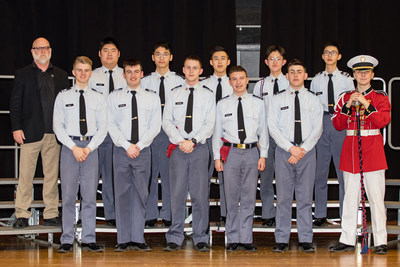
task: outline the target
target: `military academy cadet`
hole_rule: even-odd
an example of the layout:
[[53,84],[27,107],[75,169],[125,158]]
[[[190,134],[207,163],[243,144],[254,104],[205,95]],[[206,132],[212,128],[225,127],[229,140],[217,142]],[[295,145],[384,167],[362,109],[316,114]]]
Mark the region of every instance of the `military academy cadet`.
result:
[[160,132],[161,124],[161,107],[159,97],[152,91],[143,89],[140,83],[143,73],[141,62],[134,59],[129,59],[123,62],[124,76],[127,82],[127,87],[117,90],[110,94],[107,104],[108,130],[114,143],[114,151],[113,158],[114,168],[117,235],[117,243],[115,251],[119,252],[127,250],[151,251],[150,246],[145,243],[144,234],[146,203],[151,167],[151,154],[150,145],[155,137]]
[[[109,93],[116,89],[124,88],[126,86],[126,82],[123,76],[123,69],[118,66],[118,62],[120,55],[119,44],[115,39],[108,37],[101,41],[99,47],[99,56],[102,66],[95,69],[89,83],[90,87],[97,91],[102,93],[107,100]],[[113,183],[113,173],[112,164],[113,144],[110,136],[108,133],[105,139],[98,149],[99,157],[99,174],[102,178],[102,197],[104,208],[105,224],[111,226],[115,226],[115,209]]]
[[88,57],[80,56],[75,59],[72,72],[76,79],[76,83],[72,88],[61,91],[58,95],[55,102],[53,120],[53,128],[58,140],[62,143],[60,166],[62,197],[62,228],[61,245],[57,252],[62,253],[71,251],[75,236],[74,230],[76,198],[79,189],[82,197],[81,204],[82,236],[81,250],[86,250],[99,252],[103,251],[103,247],[96,244],[96,236],[95,232],[96,222],[96,201],[98,170],[98,147],[103,141],[107,133],[106,126],[106,102],[104,97],[99,93],[91,89],[88,85],[88,81],[92,73],[92,62]]
[[[258,179],[258,171],[263,171],[265,167],[265,160],[268,150],[268,137],[265,122],[265,110],[263,101],[258,97],[247,93],[246,89],[249,81],[246,70],[240,66],[234,66],[229,71],[229,81],[233,89],[233,94],[221,99],[217,106],[215,127],[213,137],[213,150],[215,161],[215,167],[218,172],[224,171],[224,184],[227,209],[226,228],[227,245],[226,250],[232,252],[241,249],[248,251],[257,251],[257,247],[253,245],[252,230]],[[259,146],[259,152],[257,148],[257,143]]]
[[288,72],[287,77],[290,84],[288,88],[272,98],[269,110],[268,122],[270,135],[274,138],[277,145],[275,153],[275,163],[277,198],[277,207],[275,237],[276,245],[273,252],[282,252],[288,249],[291,227],[293,192],[295,192],[296,200],[298,237],[300,249],[307,253],[316,251],[312,245],[313,234],[312,223],[312,205],[316,163],[316,155],[315,146],[322,132],[322,124],[323,110],[322,105],[317,96],[304,87],[304,82],[307,78],[306,68],[300,60],[295,59],[288,64]]
[[387,254],[386,210],[384,205],[385,185],[385,170],[388,168],[384,151],[383,138],[379,130],[390,122],[390,111],[391,107],[387,96],[384,92],[374,90],[370,83],[374,75],[373,68],[378,65],[378,60],[371,56],[359,55],[348,61],[347,66],[353,69],[353,75],[357,82],[356,92],[350,91],[341,95],[335,107],[335,113],[333,119],[333,125],[338,131],[346,129],[346,137],[343,145],[340,163],[340,168],[343,172],[345,192],[341,225],[342,233],[338,244],[329,248],[331,252],[337,252],[354,250],[357,239],[357,212],[359,207],[361,187],[360,166],[360,155],[358,139],[361,138],[362,156],[362,162],[365,188],[370,206],[375,250],[376,254]]
[[[229,78],[227,75],[227,68],[230,64],[230,58],[226,49],[220,46],[215,46],[210,52],[210,64],[213,68],[214,74],[201,81],[201,84],[206,86],[211,89],[214,93],[215,97],[215,103],[217,103],[220,99],[229,95],[233,92],[231,85],[229,83]],[[218,172],[219,187],[220,197],[220,212],[221,218],[224,222],[226,219],[226,205],[224,189],[223,176],[223,172]],[[208,176],[212,178],[214,171],[214,162],[212,144],[212,138],[207,139],[207,143],[210,153],[210,163]]]
[[[284,48],[278,45],[271,45],[266,49],[265,62],[270,71],[270,75],[257,82],[254,88],[253,94],[260,97],[264,100],[266,112],[266,125],[268,120],[268,110],[272,96],[277,95],[280,91],[289,88],[289,83],[282,71],[283,66],[286,64],[285,53]],[[268,156],[266,160],[266,166],[264,171],[260,172],[261,181],[260,182],[260,197],[262,201],[262,211],[261,218],[263,219],[262,226],[269,227],[275,226],[275,218],[276,212],[274,204],[274,189],[273,184],[275,151],[276,145],[272,137],[270,135],[269,140]]]
[[215,101],[213,91],[199,83],[199,77],[203,71],[200,57],[192,55],[186,58],[184,62],[183,71],[185,75],[185,83],[173,89],[164,109],[162,126],[171,143],[169,147],[170,161],[169,167],[172,217],[172,224],[166,235],[167,244],[164,248],[165,251],[174,251],[182,248],[182,244],[184,240],[184,228],[186,201],[189,192],[192,205],[192,216],[193,238],[195,248],[199,251],[209,251],[209,193],[208,162],[209,154],[206,139],[212,135],[215,121]]
[[340,207],[339,212],[341,217],[342,206],[344,195],[344,190],[343,173],[339,169],[340,156],[343,143],[346,135],[345,131],[338,131],[334,128],[331,120],[334,113],[334,108],[335,102],[341,93],[354,90],[354,84],[352,79],[349,74],[338,70],[337,63],[341,58],[340,48],[338,42],[328,42],[323,46],[322,57],[325,63],[325,70],[316,75],[312,81],[310,88],[319,98],[323,105],[324,110],[323,121],[323,132],[316,146],[317,156],[317,167],[315,183],[315,209],[314,214],[315,220],[313,224],[316,227],[321,227],[327,225],[327,203],[328,187],[327,183],[331,158],[332,156],[339,184],[339,195]]
[[[168,137],[162,128],[151,145],[152,157],[151,171],[152,175],[150,183],[149,195],[146,202],[146,226],[152,227],[156,225],[158,218],[161,218],[164,225],[169,227],[171,224],[171,207],[169,183],[169,159],[166,154],[169,143]],[[156,92],[160,98],[162,111],[163,111],[165,104],[171,93],[171,89],[183,83],[184,79],[170,70],[169,65],[173,58],[171,47],[168,43],[162,41],[155,44],[153,48],[152,60],[153,60],[156,66],[156,71],[142,78],[141,83],[142,88],[146,88]],[[162,207],[160,212],[158,208],[158,178],[161,177],[162,199]]]

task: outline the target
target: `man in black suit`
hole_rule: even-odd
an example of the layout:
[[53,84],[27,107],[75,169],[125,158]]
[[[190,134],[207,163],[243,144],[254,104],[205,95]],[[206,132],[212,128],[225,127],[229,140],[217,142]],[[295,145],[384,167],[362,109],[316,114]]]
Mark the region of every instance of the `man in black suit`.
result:
[[11,94],[10,105],[10,110],[11,124],[14,140],[21,145],[20,153],[19,180],[16,197],[15,206],[15,212],[17,219],[13,226],[15,228],[23,228],[28,226],[28,219],[32,214],[28,210],[32,201],[32,193],[33,179],[35,172],[39,152],[41,153],[44,177],[43,192],[43,199],[45,204],[45,208],[43,213],[44,225],[60,225],[60,219],[58,215],[58,203],[59,201],[57,180],[58,176],[60,147],[57,143],[55,136],[52,129],[52,120],[54,103],[57,93],[61,90],[69,87],[68,77],[66,72],[55,66],[50,62],[52,50],[48,41],[41,37],[36,39],[33,43],[31,51],[34,62],[17,71],[15,75],[14,86]]

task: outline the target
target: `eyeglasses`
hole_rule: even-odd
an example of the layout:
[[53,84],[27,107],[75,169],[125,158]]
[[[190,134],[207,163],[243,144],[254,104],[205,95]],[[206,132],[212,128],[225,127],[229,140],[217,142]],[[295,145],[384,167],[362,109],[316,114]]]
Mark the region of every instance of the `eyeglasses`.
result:
[[170,54],[168,53],[156,53],[154,56],[158,58],[166,58],[170,56]]
[[42,47],[32,47],[32,49],[39,51],[43,50],[48,51],[50,48],[50,46],[46,46]]
[[338,52],[334,50],[332,51],[325,50],[323,53],[325,56],[329,56],[330,55],[334,56],[338,55]]
[[271,61],[279,62],[283,60],[282,59],[281,57],[275,57],[277,58],[271,57],[269,57],[268,60]]

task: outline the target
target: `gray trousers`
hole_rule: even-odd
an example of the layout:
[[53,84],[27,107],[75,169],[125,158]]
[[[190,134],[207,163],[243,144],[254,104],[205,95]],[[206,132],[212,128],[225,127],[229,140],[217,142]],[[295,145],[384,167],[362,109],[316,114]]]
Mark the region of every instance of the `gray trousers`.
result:
[[331,115],[324,113],[323,120],[323,132],[316,146],[317,156],[317,164],[315,184],[315,209],[314,218],[323,218],[327,217],[327,209],[328,187],[327,181],[329,173],[331,159],[332,157],[338,179],[339,185],[340,216],[341,218],[344,195],[344,187],[343,172],[339,170],[341,152],[344,140],[346,136],[346,130],[338,131],[335,129],[331,120]]
[[293,194],[295,191],[296,203],[297,223],[298,236],[299,242],[312,242],[313,237],[312,218],[312,210],[313,190],[315,177],[316,163],[316,156],[315,147],[311,150],[296,164],[291,164],[287,162],[291,154],[277,146],[275,154],[275,166],[276,178],[277,200],[276,222],[275,235],[275,239],[277,243],[289,243],[291,228],[292,208]]
[[262,213],[261,218],[268,219],[276,217],[276,212],[274,204],[274,196],[275,196],[274,192],[273,181],[274,173],[275,151],[276,145],[274,140],[270,135],[269,140],[268,158],[266,160],[266,166],[264,171],[260,172],[260,179],[261,177],[260,186],[260,197],[262,201]]
[[149,147],[142,149],[138,157],[134,159],[128,157],[124,148],[114,146],[114,154],[113,156],[114,168],[116,212],[117,239],[118,244],[130,242],[144,243],[145,212],[146,210],[146,200],[148,196],[148,185],[150,177],[150,172],[151,152]]
[[208,149],[206,144],[198,144],[192,153],[186,154],[177,147],[173,152],[170,158],[170,165],[169,167],[170,173],[171,209],[172,213],[172,224],[166,234],[167,243],[172,242],[181,245],[184,239],[184,228],[186,201],[189,190],[192,207],[192,216],[193,240],[195,245],[201,242],[209,243],[209,190],[208,167]]
[[[149,195],[146,202],[146,220],[158,219],[159,218],[166,220],[171,221],[171,205],[169,183],[169,159],[166,155],[168,147],[170,143],[168,137],[161,128],[161,131],[155,138],[150,146],[151,150],[151,178],[149,188]],[[161,178],[162,198],[162,207],[160,211],[158,209],[158,182],[159,174]]]
[[113,143],[111,138],[108,133],[102,144],[98,147],[99,161],[99,174],[102,178],[102,198],[104,206],[104,212],[106,220],[115,219],[115,209],[113,183],[113,171],[112,167],[113,151]]
[[226,196],[227,211],[226,226],[226,235],[228,243],[241,243],[248,244],[253,242],[252,230],[253,224],[253,216],[255,207],[258,175],[258,168],[257,168],[259,156],[257,148],[245,149],[245,150],[232,147],[229,152],[226,162],[224,165],[224,184]]
[[[72,152],[68,147],[62,146],[60,164],[61,183],[62,195],[62,227],[63,233],[60,240],[63,243],[73,244],[74,240],[75,208],[78,190],[80,187],[81,201],[81,207],[82,233],[82,243],[91,243],[96,242],[96,236],[95,232],[96,222],[96,196],[98,181],[98,150],[91,151],[86,160],[80,163],[75,158]],[[76,145],[80,147],[86,147],[89,141],[75,141]]]
[[[224,186],[224,179],[223,172],[218,172],[219,194],[220,192],[220,216],[225,217],[226,217],[227,214],[226,201]],[[210,153],[210,163],[208,176],[211,177],[213,176],[215,165],[214,166],[214,161],[212,149],[212,137],[211,137],[206,140],[206,142]]]

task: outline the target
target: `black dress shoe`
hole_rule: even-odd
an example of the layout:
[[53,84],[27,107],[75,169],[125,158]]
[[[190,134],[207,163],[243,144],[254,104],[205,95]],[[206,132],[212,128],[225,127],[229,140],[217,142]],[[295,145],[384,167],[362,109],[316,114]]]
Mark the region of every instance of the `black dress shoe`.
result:
[[146,251],[152,251],[152,249],[148,244],[144,243],[142,243],[130,242],[129,246],[131,250]]
[[150,220],[146,220],[145,222],[145,226],[150,227],[154,227],[156,225],[157,221],[157,219],[152,219]]
[[76,224],[78,227],[82,227],[82,223],[81,219],[77,219],[79,220],[76,222]]
[[53,217],[55,218],[48,219],[44,219],[43,221],[43,225],[46,226],[60,226],[61,224],[61,218],[59,217]]
[[316,227],[323,227],[328,225],[327,219],[325,218],[316,218],[313,223],[313,226]]
[[348,245],[341,243],[337,243],[339,244],[329,247],[329,251],[332,252],[339,252],[350,251],[354,251],[356,247]]
[[228,243],[226,247],[226,251],[229,252],[234,252],[238,250],[238,248],[239,244],[237,243]]
[[288,250],[288,244],[286,243],[278,243],[274,246],[273,251],[273,252],[277,253],[281,253],[287,250]]
[[274,227],[275,225],[275,217],[272,218],[266,219],[265,219],[262,224],[263,227]]
[[28,219],[26,218],[16,218],[18,219],[14,222],[13,227],[14,228],[25,228],[29,226]]
[[111,219],[109,220],[105,220],[105,225],[107,226],[116,227],[116,220],[115,219]]
[[226,223],[226,216],[221,216],[220,219],[220,221],[224,221],[222,222]]
[[210,250],[210,248],[208,244],[204,242],[198,242],[200,243],[196,244],[195,249],[200,252],[209,252]]
[[182,246],[177,245],[176,243],[171,242],[169,243],[168,243],[164,246],[163,251],[176,251],[182,249]]
[[67,253],[71,251],[72,249],[72,244],[64,243],[62,243],[57,252],[60,253]]
[[251,252],[255,252],[257,251],[257,247],[255,245],[251,244],[246,244],[240,243],[239,245],[239,249],[240,248],[243,250]]
[[102,252],[104,251],[104,247],[102,246],[100,246],[95,243],[81,243],[81,249],[84,250],[94,252]]
[[170,222],[172,221],[166,220],[163,219],[162,221],[164,225],[164,226],[168,227],[171,226],[172,223]]
[[387,245],[379,245],[381,246],[377,246],[375,252],[376,254],[383,255],[387,254]]
[[116,245],[114,251],[117,252],[121,252],[126,251],[130,249],[129,246],[129,242],[125,243],[121,243]]
[[304,242],[303,243],[299,243],[300,249],[307,253],[310,253],[315,252],[315,248],[312,245],[312,243]]

